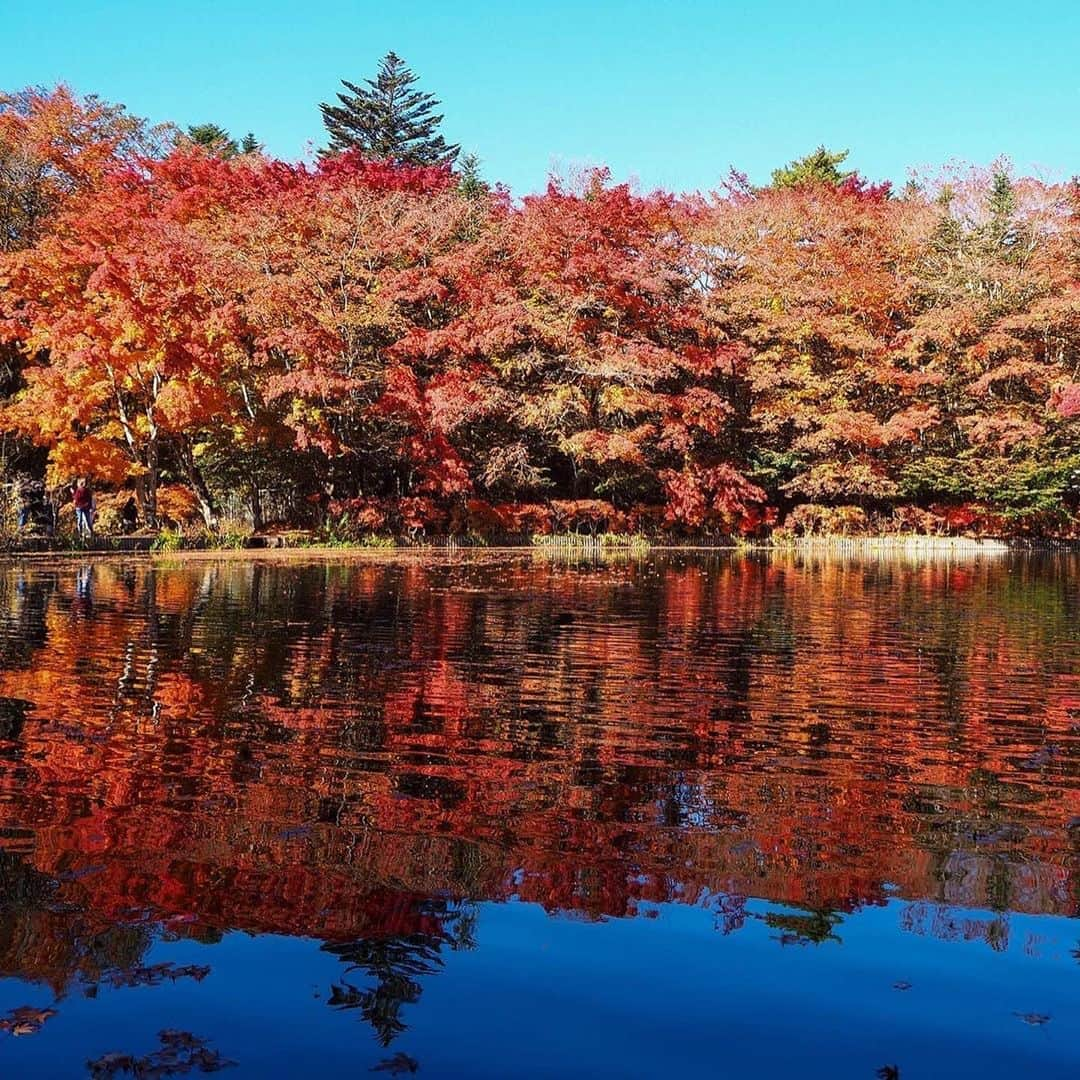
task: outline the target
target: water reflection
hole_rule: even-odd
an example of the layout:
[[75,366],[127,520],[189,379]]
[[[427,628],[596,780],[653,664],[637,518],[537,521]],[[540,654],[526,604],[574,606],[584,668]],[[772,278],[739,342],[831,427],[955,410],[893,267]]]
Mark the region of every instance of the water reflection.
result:
[[1015,913],[1076,915],[1080,837],[1080,670],[1076,562],[1065,556],[964,562],[662,556],[605,563],[560,563],[522,553],[473,558],[319,562],[207,561],[164,566],[106,561],[0,570],[0,972],[62,993],[203,980],[206,966],[150,962],[155,940],[215,941],[230,930],[315,937],[340,967],[321,998],[329,1008],[358,1015],[387,1047],[407,1028],[412,1007],[451,953],[474,950],[481,902],[522,900],[583,919],[655,915],[659,904],[707,908],[723,935],[763,926],[778,946],[834,947],[855,911],[901,902],[904,933],[1007,949]]

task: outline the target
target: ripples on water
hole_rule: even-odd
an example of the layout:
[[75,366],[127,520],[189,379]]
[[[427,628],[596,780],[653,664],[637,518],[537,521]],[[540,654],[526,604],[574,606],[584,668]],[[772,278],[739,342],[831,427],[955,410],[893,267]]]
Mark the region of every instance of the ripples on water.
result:
[[732,1075],[867,1077],[892,1064],[904,1076],[1072,1076],[1080,1064],[1077,851],[1080,846],[1080,561],[1068,556],[921,562],[665,555],[625,561],[564,563],[525,552],[474,557],[320,561],[70,562],[0,567],[0,1069],[36,1076],[122,1075],[121,1065],[169,1070],[234,1061],[243,1075],[407,1075]]

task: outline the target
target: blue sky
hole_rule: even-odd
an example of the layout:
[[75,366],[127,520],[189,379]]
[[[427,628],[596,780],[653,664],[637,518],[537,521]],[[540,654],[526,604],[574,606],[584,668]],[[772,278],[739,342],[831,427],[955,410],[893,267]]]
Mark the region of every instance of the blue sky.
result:
[[911,0],[897,5],[782,0],[772,2],[595,0],[489,4],[460,0],[234,3],[65,0],[0,0],[0,88],[60,81],[126,104],[136,114],[185,124],[212,120],[239,134],[251,129],[274,155],[297,160],[324,135],[317,104],[332,97],[342,77],[354,82],[374,73],[380,55],[395,49],[443,101],[446,137],[481,155],[484,174],[522,193],[540,188],[551,169],[606,162],[617,177],[678,190],[714,189],[731,164],[764,182],[772,168],[821,144],[851,150],[850,163],[872,179],[904,180],[909,166],[935,165],[956,158],[983,163],[1007,153],[1022,172],[1037,169],[1058,178],[1080,172],[1080,0],[1028,3]]

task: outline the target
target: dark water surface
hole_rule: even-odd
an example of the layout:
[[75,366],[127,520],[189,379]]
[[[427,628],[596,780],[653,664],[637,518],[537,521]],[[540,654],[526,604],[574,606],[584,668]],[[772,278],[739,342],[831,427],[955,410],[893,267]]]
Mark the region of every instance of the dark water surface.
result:
[[530,1076],[867,1078],[894,1064],[901,1078],[1080,1076],[1080,560],[1069,556],[910,561],[660,554],[630,561],[562,563],[531,553],[490,553],[474,558],[312,561],[73,562],[0,566],[0,1076],[116,1076],[236,1062],[226,1076]]

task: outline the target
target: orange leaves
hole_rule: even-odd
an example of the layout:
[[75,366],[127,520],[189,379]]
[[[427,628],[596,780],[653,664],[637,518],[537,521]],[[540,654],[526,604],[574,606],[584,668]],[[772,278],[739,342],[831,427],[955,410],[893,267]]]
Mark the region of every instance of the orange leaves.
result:
[[176,526],[186,525],[198,519],[200,509],[198,499],[191,489],[181,484],[171,484],[160,488],[157,493],[157,510],[160,517],[169,524]]
[[46,233],[55,214],[77,196],[98,186],[113,166],[155,146],[155,133],[118,106],[108,105],[93,97],[79,98],[62,84],[50,92],[32,88],[13,94],[0,94],[0,170],[6,195],[0,202],[0,252],[17,250],[30,246]]
[[994,390],[1008,389],[1008,384],[1025,386],[1032,383],[1038,388],[1040,397],[1046,396],[1042,387],[1049,373],[1046,364],[1018,358],[1013,358],[992,368],[969,385],[968,392],[975,397],[983,396]]
[[551,501],[552,521],[559,531],[591,534],[623,531],[625,524],[624,515],[620,514],[612,504],[604,500],[590,499],[556,500]]
[[176,381],[166,382],[156,399],[156,410],[164,423],[170,430],[179,432],[197,429],[205,425],[212,418],[228,416],[231,404],[229,397],[221,385],[199,378],[192,378],[184,382]]
[[891,416],[882,428],[885,443],[914,443],[924,437],[925,433],[940,422],[940,409],[935,405],[925,405],[917,404],[905,408]]
[[837,461],[828,460],[817,463],[785,485],[785,492],[803,496],[812,502],[828,500],[849,499],[887,501],[895,497],[899,491],[898,485],[889,475],[883,464],[867,456]]
[[47,476],[50,487],[70,483],[72,477],[82,475],[91,477],[95,482],[108,485],[119,485],[132,473],[131,460],[115,442],[93,435],[88,435],[82,438],[65,438],[55,444],[50,451]]
[[645,464],[641,443],[654,433],[653,425],[643,425],[631,431],[606,432],[597,430],[582,431],[561,440],[560,449],[570,457],[602,464],[617,463],[640,466]]
[[1001,409],[991,415],[964,417],[960,422],[961,428],[974,446],[992,448],[995,452],[1007,454],[1017,447],[1038,439],[1046,429],[1043,424],[1033,419],[1026,419],[1020,411],[1013,409]]

